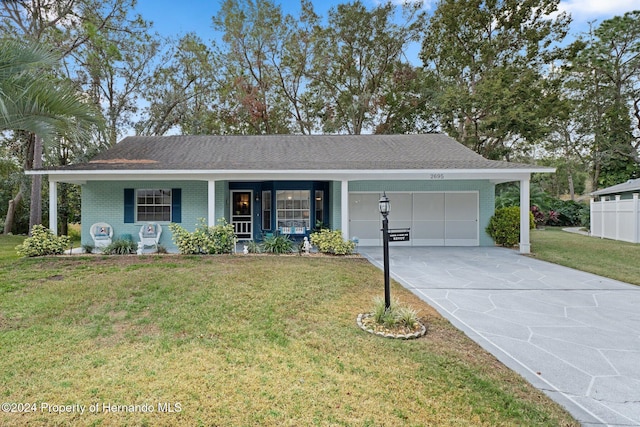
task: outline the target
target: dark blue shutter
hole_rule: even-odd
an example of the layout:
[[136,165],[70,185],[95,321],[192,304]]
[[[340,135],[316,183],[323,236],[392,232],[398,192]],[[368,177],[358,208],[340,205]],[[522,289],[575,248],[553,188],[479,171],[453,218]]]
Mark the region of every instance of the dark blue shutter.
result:
[[181,223],[181,188],[175,188],[171,190],[172,194],[172,222],[177,223]]
[[135,189],[124,188],[124,223],[135,223]]

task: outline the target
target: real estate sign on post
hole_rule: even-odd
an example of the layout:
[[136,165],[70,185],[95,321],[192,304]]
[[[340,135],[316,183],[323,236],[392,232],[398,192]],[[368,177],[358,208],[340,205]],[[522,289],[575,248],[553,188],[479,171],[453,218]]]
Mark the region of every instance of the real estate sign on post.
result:
[[410,240],[410,229],[392,229],[388,231],[389,238],[389,242],[393,242],[408,241]]

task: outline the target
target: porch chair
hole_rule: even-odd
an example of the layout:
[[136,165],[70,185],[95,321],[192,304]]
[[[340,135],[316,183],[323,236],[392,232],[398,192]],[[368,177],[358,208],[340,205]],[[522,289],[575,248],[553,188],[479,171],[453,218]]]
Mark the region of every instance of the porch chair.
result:
[[90,234],[93,240],[95,248],[102,248],[107,246],[112,243],[113,232],[113,228],[108,223],[100,222],[93,224],[90,228]]
[[139,235],[141,247],[140,249],[144,250],[145,247],[154,247],[157,251],[160,238],[162,232],[162,228],[160,224],[154,223],[147,223],[140,228]]

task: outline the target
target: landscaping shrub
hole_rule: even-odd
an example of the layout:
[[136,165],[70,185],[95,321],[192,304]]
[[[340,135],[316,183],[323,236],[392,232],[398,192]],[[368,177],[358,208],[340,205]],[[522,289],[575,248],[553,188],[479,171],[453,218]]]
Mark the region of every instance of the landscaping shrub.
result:
[[232,253],[235,245],[235,235],[232,224],[228,224],[224,218],[221,218],[216,226],[208,226],[203,218],[194,232],[190,232],[179,225],[174,223],[169,225],[172,235],[173,240],[181,254],[219,254]]
[[246,244],[248,253],[260,253],[261,251],[261,246],[256,242],[252,240],[253,241],[248,241]]
[[340,230],[333,231],[326,229],[322,230],[311,234],[310,239],[311,243],[318,247],[318,250],[323,253],[338,255],[349,255],[353,253],[357,244],[352,241],[344,239]]
[[262,245],[264,252],[269,253],[282,254],[287,253],[291,253],[293,250],[293,242],[288,235],[273,235],[265,238]]
[[[496,210],[494,215],[490,219],[489,224],[486,229],[487,233],[492,237],[497,244],[508,247],[514,246],[519,243],[520,233],[520,207],[513,206]],[[533,214],[529,211],[530,223],[530,228],[534,228],[535,224]]]
[[542,211],[538,206],[532,205],[530,209],[534,219],[536,226],[551,225],[559,225],[559,214],[556,210],[551,209],[547,212]]
[[193,233],[188,231],[179,225],[175,223],[170,223],[169,228],[172,233],[172,239],[178,248],[178,249],[181,254],[201,254],[200,246],[196,240]]
[[132,254],[136,253],[137,249],[137,243],[130,239],[115,239],[112,243],[105,247],[101,249],[101,253],[109,255],[125,255]]
[[551,203],[551,208],[558,213],[558,223],[553,225],[566,226],[590,226],[590,206],[587,204],[577,202],[569,200],[565,201],[561,200],[556,200]]
[[386,308],[384,299],[380,297],[376,297],[374,300],[374,304],[372,313],[374,321],[378,324],[390,328],[401,326],[409,328],[414,328],[418,322],[417,310],[407,306],[402,306],[398,300],[392,300],[388,309]]
[[68,229],[68,235],[72,242],[73,241],[77,242],[81,241],[81,233],[79,229],[75,228],[70,226]]
[[31,237],[26,238],[22,244],[15,247],[19,256],[31,257],[62,254],[69,245],[70,244],[70,240],[68,236],[57,236],[50,232],[48,229],[41,225],[34,225],[32,229],[32,233]]

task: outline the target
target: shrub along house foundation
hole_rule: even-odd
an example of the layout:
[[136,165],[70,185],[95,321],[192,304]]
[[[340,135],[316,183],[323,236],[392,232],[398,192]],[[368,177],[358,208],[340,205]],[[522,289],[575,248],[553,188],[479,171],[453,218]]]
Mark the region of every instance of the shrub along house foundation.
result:
[[346,239],[357,238],[361,246],[382,245],[378,201],[383,191],[390,198],[392,208],[389,218],[390,228],[411,228],[411,240],[400,244],[420,246],[492,246],[493,242],[484,230],[494,212],[495,184],[514,181],[520,182],[521,227],[520,252],[529,253],[529,185],[531,172],[553,172],[552,168],[488,160],[441,133],[416,135],[324,135],[192,136],[128,137],[86,163],[30,172],[34,174],[47,174],[50,182],[50,229],[57,230],[57,184],[61,182],[79,184],[82,189],[82,244],[91,243],[89,227],[98,221],[113,225],[115,235],[137,235],[140,225],[152,221],[166,226],[160,244],[175,250],[167,225],[173,221],[192,231],[202,217],[212,226],[222,217],[232,224],[239,240],[259,240],[271,233],[287,234],[301,239],[319,224],[341,231]]

